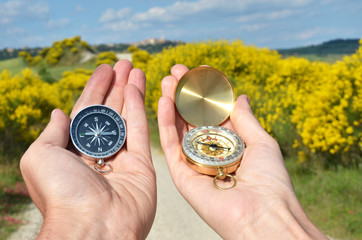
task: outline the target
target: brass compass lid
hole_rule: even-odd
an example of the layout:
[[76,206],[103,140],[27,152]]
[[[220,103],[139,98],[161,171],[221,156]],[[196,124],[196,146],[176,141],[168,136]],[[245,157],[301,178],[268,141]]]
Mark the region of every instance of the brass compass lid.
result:
[[175,101],[178,111],[185,121],[194,126],[210,126],[219,125],[227,119],[232,111],[235,100],[234,90],[231,83],[225,74],[213,68],[204,66],[193,69],[184,74],[177,86],[175,94]]

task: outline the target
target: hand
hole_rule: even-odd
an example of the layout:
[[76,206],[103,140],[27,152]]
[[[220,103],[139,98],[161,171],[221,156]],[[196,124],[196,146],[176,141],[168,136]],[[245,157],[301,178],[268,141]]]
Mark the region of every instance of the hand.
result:
[[165,77],[162,82],[162,96],[159,101],[158,111],[159,127],[161,142],[174,183],[179,191],[205,222],[211,226],[223,239],[270,239],[325,238],[306,217],[297,199],[289,176],[284,164],[283,158],[278,145],[276,141],[266,133],[252,113],[249,104],[249,99],[245,96],[240,96],[236,102],[230,118],[222,125],[235,131],[245,142],[247,147],[240,166],[234,174],[237,181],[236,187],[224,191],[217,189],[213,186],[213,177],[200,174],[189,168],[181,149],[181,143],[184,135],[191,127],[180,116],[175,109],[174,98],[176,86],[179,80],[188,70],[184,65],[175,65],[171,71],[172,76]]
[[92,75],[71,114],[71,118],[84,107],[95,104],[104,104],[120,112],[127,125],[127,138],[125,146],[113,157],[106,161],[112,165],[113,171],[106,175],[101,175],[94,170],[95,161],[85,158],[72,148],[68,150],[70,119],[60,110],[54,110],[50,122],[44,131],[30,147],[21,159],[21,170],[31,197],[36,205],[40,210],[44,218],[44,222],[39,238],[43,237],[81,239],[145,239],[153,223],[156,207],[156,184],[155,173],[151,158],[147,121],[144,106],[145,76],[141,70],[133,68],[130,62],[123,60],[115,64],[114,69],[107,65],[100,65]]

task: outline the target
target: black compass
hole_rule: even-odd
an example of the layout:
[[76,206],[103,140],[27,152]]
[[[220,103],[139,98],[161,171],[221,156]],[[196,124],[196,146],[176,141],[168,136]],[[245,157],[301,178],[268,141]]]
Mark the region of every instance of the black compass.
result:
[[70,126],[70,133],[71,139],[75,147],[82,153],[93,158],[99,159],[103,159],[111,156],[118,152],[122,147],[126,138],[126,126],[124,121],[120,114],[111,108],[103,105],[92,105],[83,109],[75,115]]

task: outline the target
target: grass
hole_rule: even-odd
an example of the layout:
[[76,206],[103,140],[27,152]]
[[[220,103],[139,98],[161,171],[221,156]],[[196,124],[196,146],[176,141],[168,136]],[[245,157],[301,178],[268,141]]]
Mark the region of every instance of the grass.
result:
[[75,66],[58,66],[47,68],[47,70],[53,78],[57,81],[58,81],[61,79],[63,72],[73,70],[77,68],[82,68],[90,70],[94,70],[96,67],[97,66],[93,63],[86,63],[84,64],[78,64]]
[[17,230],[17,228],[23,224],[26,224],[22,218],[21,215],[31,201],[19,169],[18,164],[20,156],[11,156],[11,157],[1,154],[0,157],[0,213],[1,211],[0,220],[0,240],[6,239],[12,232]]
[[4,60],[0,61],[0,72],[1,72],[6,69],[12,72],[13,73],[18,73],[26,67],[26,65],[21,58],[16,58],[12,59]]
[[298,164],[296,160],[288,159],[286,164],[291,177],[299,200],[308,216],[314,224],[326,234],[331,237],[338,239],[362,239],[362,230],[361,226],[362,212],[362,175],[360,169],[356,169],[340,168],[336,170],[327,170],[317,167],[311,170],[307,170]]
[[61,79],[63,72],[76,69],[77,68],[81,68],[88,69],[92,70],[96,68],[96,66],[94,62],[72,65],[65,65],[42,68],[40,67],[28,67],[21,58],[17,58],[0,61],[0,74],[3,70],[7,69],[14,74],[20,73],[23,69],[27,67],[29,68],[40,75],[44,78],[45,77],[44,73],[42,74],[41,70],[45,71],[46,77],[53,79],[53,81],[58,81]]

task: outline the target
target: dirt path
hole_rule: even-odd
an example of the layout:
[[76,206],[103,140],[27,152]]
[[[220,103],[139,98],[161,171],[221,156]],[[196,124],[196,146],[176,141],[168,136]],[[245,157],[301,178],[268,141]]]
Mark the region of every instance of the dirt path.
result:
[[[158,196],[158,201],[156,217],[152,228],[147,240],[161,240],[168,239],[179,240],[183,239],[196,240],[203,239],[214,240],[221,239],[209,226],[205,224],[189,205],[182,197],[174,186],[169,173],[164,155],[160,150],[153,148],[152,150],[152,154],[157,176]],[[30,204],[28,208],[24,213],[24,220],[29,223],[22,226],[7,239],[9,240],[31,240],[35,239],[42,224],[42,219],[41,215],[34,204]]]

